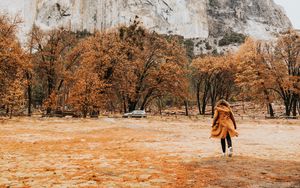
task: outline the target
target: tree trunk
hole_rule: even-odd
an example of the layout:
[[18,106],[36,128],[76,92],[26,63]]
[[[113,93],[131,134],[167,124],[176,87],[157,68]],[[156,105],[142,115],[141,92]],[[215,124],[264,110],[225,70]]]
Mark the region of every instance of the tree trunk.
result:
[[31,89],[32,91],[31,84],[28,84],[27,92],[28,98],[28,116],[31,116],[32,111],[31,113],[32,99],[32,94]]
[[290,105],[288,101],[285,101],[285,114],[286,116],[290,116],[290,111],[291,113],[290,106]]
[[85,107],[83,110],[83,118],[86,118],[87,116],[87,109]]
[[197,104],[199,112],[200,115],[201,113],[201,109],[200,96],[200,84],[197,84],[197,89],[196,93],[197,99]]
[[162,104],[160,98],[159,100],[159,112],[161,116],[162,114]]
[[10,112],[9,119],[12,119],[13,109],[13,107],[11,105]]
[[242,98],[242,105],[243,113],[245,114],[246,113],[245,106],[244,95]]
[[[88,109],[87,95],[85,95],[84,100],[82,111],[83,115],[83,118],[86,118],[87,117]],[[87,85],[85,89],[85,94],[87,94]]]
[[48,97],[50,97],[52,90],[52,80],[48,75]]
[[270,116],[270,117],[274,117],[274,112],[273,107],[271,103],[268,104],[268,108]]
[[286,106],[285,109],[286,112],[285,113],[286,116],[290,116],[290,112],[289,107]]
[[216,101],[217,97],[217,96],[212,94],[211,97],[211,105],[212,115],[213,118],[214,114],[214,110],[215,106],[217,99]]
[[135,110],[136,108],[137,102],[133,101],[135,102],[129,101],[128,104],[128,108],[129,112],[131,112]]
[[46,112],[47,116],[48,115],[50,114],[52,110],[51,107],[47,107]]
[[297,101],[296,96],[293,101],[292,108],[292,113],[294,117],[297,116]]
[[214,109],[217,97],[217,96],[215,88],[212,88],[210,95],[211,101],[211,106],[212,114],[212,118],[214,115]]
[[300,99],[297,100],[298,105],[297,106],[299,116],[300,114]]
[[150,89],[144,98],[144,99],[141,105],[140,110],[144,110],[146,108],[146,104],[149,102],[149,98],[150,98],[154,90],[152,89]]
[[[30,81],[32,76],[31,75],[27,70],[26,73],[26,78],[28,82],[27,86],[27,90],[28,104],[27,103],[28,107],[28,116],[31,116],[31,112],[32,100],[32,86]],[[30,53],[31,55],[31,52]]]
[[6,109],[6,117],[9,113],[9,106],[7,104]]
[[123,98],[123,107],[124,113],[128,113],[127,112],[126,99],[124,95],[123,94],[122,100]]
[[207,83],[206,82],[203,95],[202,100],[202,113],[204,116],[206,112],[206,108],[208,97],[208,93],[210,89],[210,85],[211,84]]
[[215,101],[212,100],[211,103],[212,117],[213,118],[214,117],[214,113]]
[[202,115],[205,115],[206,111],[206,103],[207,105],[206,101],[203,101],[202,106]]
[[145,98],[140,108],[140,110],[144,110],[146,105],[148,101],[148,97],[146,100]]
[[60,91],[61,87],[62,88],[64,81],[65,80],[61,80],[57,89],[57,91]]
[[188,107],[188,101],[186,100],[184,100],[185,110],[185,115],[188,116],[189,116]]
[[[115,106],[111,100],[110,103],[110,109],[114,114],[116,111],[116,110]],[[99,111],[99,115],[100,115],[100,111],[98,110]]]
[[[266,100],[268,103],[267,109],[269,114],[270,114],[270,117],[274,117],[274,113],[272,105],[270,102],[270,100],[269,93],[267,89],[264,89],[264,93],[266,98]],[[263,87],[266,88],[264,85],[263,83]]]

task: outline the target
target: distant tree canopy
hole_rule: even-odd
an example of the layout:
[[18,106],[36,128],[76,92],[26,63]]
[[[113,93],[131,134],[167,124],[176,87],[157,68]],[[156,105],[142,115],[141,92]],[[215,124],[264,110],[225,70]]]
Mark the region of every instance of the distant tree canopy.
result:
[[248,92],[250,91],[257,101],[263,101],[267,104],[270,114],[273,115],[273,109],[271,103],[277,99],[281,99],[285,107],[285,115],[288,116],[292,115],[295,116],[300,113],[300,103],[299,99],[300,89],[300,73],[299,75],[300,67],[300,38],[299,34],[293,31],[289,31],[282,34],[275,43],[266,43],[258,41],[248,40],[246,42],[241,48],[239,52],[237,61],[239,61],[241,65],[240,67],[242,71],[238,75],[238,82],[242,88],[246,88]]
[[225,34],[221,40],[219,42],[219,46],[225,46],[236,43],[239,44],[241,44],[245,42],[246,36],[244,34],[233,32],[228,32],[230,33],[225,33]]
[[[294,31],[288,31],[280,36],[276,42],[266,42],[258,41],[248,38],[240,48],[238,52],[229,56],[212,56],[200,57],[194,60],[192,65],[193,73],[193,83],[195,90],[195,94],[200,114],[204,114],[207,102],[209,99],[213,107],[216,100],[222,98],[229,99],[234,96],[235,99],[239,99],[247,101],[252,101],[267,106],[268,113],[273,117],[275,112],[272,105],[274,101],[280,101],[285,107],[285,115],[288,116],[292,115],[295,116],[300,113],[300,103],[299,99],[300,89],[299,85],[300,83],[300,55],[300,45],[299,34]],[[221,80],[215,81],[219,78]],[[218,87],[219,83],[221,87]],[[212,86],[218,86],[215,88]],[[226,95],[223,94],[225,91]]]
[[210,103],[212,112],[216,101],[220,99],[250,101],[266,106],[269,114],[273,116],[278,112],[274,112],[273,103],[276,102],[285,106],[285,116],[296,116],[300,111],[300,35],[294,31],[289,31],[280,35],[276,41],[270,42],[257,41],[235,33],[228,34],[220,41],[219,45],[230,43],[243,43],[236,53],[221,55],[216,53],[195,58],[193,52],[194,43],[179,36],[163,35],[145,29],[137,20],[128,26],[123,26],[104,32],[89,33],[85,31],[75,33],[62,28],[46,31],[34,26],[28,36],[28,40],[22,47],[16,35],[18,26],[21,23],[17,17],[12,19],[7,16],[0,16],[0,113],[11,114],[24,113],[26,108],[30,116],[33,107],[42,109],[49,113],[57,111],[73,111],[83,117],[103,111],[116,112],[127,112],[137,109],[154,109],[161,113],[163,107],[177,107],[185,106],[186,114],[193,105],[198,107],[199,114],[205,114]]
[[[223,98],[227,100],[231,98],[234,90],[235,82],[234,84],[235,76],[235,68],[233,58],[231,55],[225,56],[213,56],[209,55],[203,58],[202,57],[195,59],[191,65],[193,72],[193,83],[196,90],[197,103],[199,112],[201,114],[205,114],[206,110],[206,106],[210,98],[212,106],[212,113],[217,100]],[[203,93],[201,98],[200,93]]]
[[137,109],[144,109],[158,98],[166,96],[176,97],[182,100],[186,98],[188,86],[187,72],[188,62],[185,49],[180,41],[175,37],[169,38],[147,30],[140,25],[139,22],[135,22],[129,26],[123,26],[108,32],[97,32],[91,35],[87,34],[83,37],[77,33],[72,33],[62,28],[47,32],[45,32],[34,26],[30,34],[29,46],[31,53],[31,60],[34,66],[35,80],[34,88],[39,88],[40,95],[34,95],[42,98],[37,100],[42,102],[45,109],[46,107],[48,113],[56,109],[62,109],[66,108],[78,111],[84,116],[93,111],[105,110],[118,111],[131,111]]
[[16,36],[18,26],[21,22],[18,17],[11,19],[7,16],[3,15],[5,16],[0,16],[0,107],[6,108],[7,112],[10,112],[10,117],[12,114],[14,109],[19,108],[23,105],[25,96],[23,91],[25,83],[24,74],[27,68],[29,68],[28,64],[28,60]]
[[97,33],[93,36],[81,42],[76,50],[80,52],[79,60],[81,64],[91,64],[95,67],[93,71],[97,74],[99,79],[105,83],[105,88],[104,93],[107,98],[106,102],[109,107],[114,109],[121,104],[125,112],[137,109],[143,109],[156,98],[168,95],[176,97],[184,97],[187,90],[186,68],[188,63],[185,51],[176,40],[168,40],[164,37],[154,32],[150,32],[142,27],[137,22],[128,27],[123,26],[116,31],[105,33]]

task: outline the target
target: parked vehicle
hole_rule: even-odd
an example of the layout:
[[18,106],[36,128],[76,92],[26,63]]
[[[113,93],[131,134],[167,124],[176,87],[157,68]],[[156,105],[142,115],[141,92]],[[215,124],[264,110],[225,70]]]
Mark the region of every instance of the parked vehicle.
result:
[[147,116],[145,110],[134,110],[134,111],[127,113],[126,112],[123,116],[123,118],[146,118]]

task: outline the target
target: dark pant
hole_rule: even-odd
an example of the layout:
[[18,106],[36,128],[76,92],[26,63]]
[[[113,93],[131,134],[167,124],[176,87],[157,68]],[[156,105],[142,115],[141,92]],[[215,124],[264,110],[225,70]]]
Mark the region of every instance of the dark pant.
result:
[[[229,147],[227,148],[232,147],[232,143],[231,138],[229,134],[230,133],[227,133],[226,138],[228,146]],[[224,154],[226,151],[226,146],[225,139],[221,139],[222,150]]]

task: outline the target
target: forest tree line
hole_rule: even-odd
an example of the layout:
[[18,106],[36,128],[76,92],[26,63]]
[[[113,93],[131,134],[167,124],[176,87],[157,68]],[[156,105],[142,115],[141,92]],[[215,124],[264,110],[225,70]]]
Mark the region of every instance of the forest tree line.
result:
[[132,111],[136,109],[155,109],[161,113],[162,108],[181,106],[185,106],[188,115],[188,106],[195,104],[200,114],[206,114],[208,104],[213,108],[217,101],[222,98],[231,101],[252,101],[265,106],[270,116],[274,116],[273,102],[278,102],[285,106],[285,116],[297,116],[300,112],[300,38],[298,33],[292,30],[280,34],[276,41],[268,42],[247,38],[237,52],[230,54],[209,54],[193,57],[183,38],[179,36],[162,35],[146,29],[137,21],[128,26],[123,26],[103,32],[97,31],[93,33],[84,32],[74,32],[61,28],[45,31],[34,25],[28,36],[26,43],[21,45],[17,35],[21,21],[17,17],[12,19],[7,16],[0,16],[0,111],[12,115],[26,109],[27,114],[31,115],[33,109],[42,109],[45,113],[50,114],[58,110],[63,111],[73,111],[83,117],[103,111],[123,113]]

